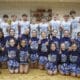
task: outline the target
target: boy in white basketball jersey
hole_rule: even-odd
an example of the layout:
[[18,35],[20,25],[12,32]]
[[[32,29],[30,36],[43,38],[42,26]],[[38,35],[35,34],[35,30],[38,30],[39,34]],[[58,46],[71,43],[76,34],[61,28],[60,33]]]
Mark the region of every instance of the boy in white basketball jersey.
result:
[[63,36],[63,32],[66,30],[70,32],[70,34],[72,30],[71,29],[71,21],[69,19],[69,15],[64,15],[64,19],[61,23],[61,31]]
[[18,37],[18,29],[19,21],[17,20],[17,16],[16,15],[12,15],[11,17],[12,19],[11,24],[11,28],[15,30],[15,36]]
[[57,14],[54,16],[53,17],[49,24],[51,25],[49,26],[51,30],[57,30],[58,34],[58,38],[60,35],[60,20],[58,20],[58,14]]
[[29,28],[30,24],[31,23],[27,20],[27,16],[28,15],[24,14],[22,16],[22,21],[19,22],[20,30],[20,34],[23,34],[26,28]]
[[0,27],[3,31],[5,37],[6,35],[7,37],[8,33],[10,26],[8,22],[8,15],[4,14],[6,15],[3,15],[3,19],[0,25]]
[[41,23],[39,25],[40,34],[42,32],[46,32],[48,36],[48,31],[49,23],[48,23],[46,18],[43,17],[41,20]]
[[80,18],[78,17],[76,17],[76,13],[73,9],[71,12],[70,10],[71,21],[72,33],[72,37],[73,39],[77,37],[77,34],[80,30],[79,26],[80,28],[79,22]]
[[30,29],[30,33],[35,30],[35,32],[36,30],[38,34],[39,32],[39,24],[37,22],[35,17],[31,19]]

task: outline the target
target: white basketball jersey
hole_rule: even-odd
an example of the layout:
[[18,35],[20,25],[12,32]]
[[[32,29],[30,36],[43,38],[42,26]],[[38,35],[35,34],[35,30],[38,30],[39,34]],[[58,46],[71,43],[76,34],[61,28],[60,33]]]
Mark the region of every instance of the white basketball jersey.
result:
[[47,23],[41,23],[39,24],[40,32],[40,33],[44,31],[47,32],[48,32],[48,28],[49,24]]
[[51,25],[52,29],[54,29],[58,31],[60,26],[60,21],[58,20],[54,21],[56,20],[51,20],[50,23],[50,27]]
[[34,30],[38,31],[39,24],[30,24],[30,28],[31,32]]
[[11,28],[13,28],[14,29],[16,34],[18,34],[18,27],[19,21],[12,21],[11,24]]
[[20,21],[19,24],[21,27],[21,34],[23,34],[28,27],[29,29],[30,23],[29,21]]
[[62,21],[61,26],[62,26],[64,30],[68,30],[70,33],[71,25],[71,21]]
[[4,36],[7,36],[8,34],[7,29],[11,26],[6,22],[2,21],[0,25],[0,27],[3,31],[4,32]]

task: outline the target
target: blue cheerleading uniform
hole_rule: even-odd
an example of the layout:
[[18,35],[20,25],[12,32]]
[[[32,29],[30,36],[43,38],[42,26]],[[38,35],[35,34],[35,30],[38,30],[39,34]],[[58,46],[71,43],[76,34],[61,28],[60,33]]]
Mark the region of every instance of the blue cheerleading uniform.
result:
[[29,57],[28,46],[24,46],[26,47],[21,47],[20,49],[19,58],[20,62],[19,60],[20,64],[25,65],[23,64],[28,64],[29,62]]
[[20,41],[24,39],[25,41],[26,39],[26,42],[28,45],[29,46],[30,35],[28,35],[22,34],[22,36],[18,38],[18,42],[20,45]]
[[19,52],[15,46],[14,47],[8,46],[10,47],[6,48],[5,53],[7,53],[8,61],[7,59],[8,68],[11,69],[18,69],[19,67]]
[[76,38],[78,39],[75,39],[75,41],[80,51],[80,38]]
[[5,39],[5,44],[6,42],[5,46],[8,47],[9,47],[9,43],[10,39],[14,39],[16,42],[16,47],[18,43],[18,40],[13,36],[6,36]]
[[52,39],[49,40],[49,44],[54,43],[56,44],[57,49],[59,49],[60,43],[60,39],[56,37],[53,36]]
[[59,70],[63,72],[65,74],[69,74],[69,54],[68,50],[61,50],[60,59],[60,65]]
[[65,43],[66,47],[66,49],[70,47],[72,43],[70,38],[68,37],[64,37],[60,39],[60,44],[63,43]]
[[70,53],[69,58],[70,66],[69,64],[70,69],[70,73],[75,73],[75,74],[79,73],[80,70],[76,70],[79,69],[78,64],[80,56],[80,52],[78,50],[74,51],[70,51],[69,55]]
[[3,50],[2,52],[2,48],[5,48],[5,40],[3,36],[1,39],[0,37],[0,62],[3,62],[7,60],[7,58],[4,52]]
[[39,46],[39,64],[44,65],[47,63],[48,59],[48,46],[46,46],[46,42],[48,42],[48,39],[46,38],[41,40],[41,44]]
[[80,74],[80,51],[79,49],[79,54],[78,63],[77,70],[77,74]]
[[31,40],[30,49],[29,53],[30,51],[30,57],[31,63],[33,63],[37,61],[38,59],[38,50],[39,44],[38,43],[39,39],[36,37],[32,37]]
[[46,65],[46,69],[49,70],[50,70],[54,72],[56,69],[57,71],[59,59],[59,51],[57,50],[53,51],[50,51],[50,54],[48,56],[48,61]]

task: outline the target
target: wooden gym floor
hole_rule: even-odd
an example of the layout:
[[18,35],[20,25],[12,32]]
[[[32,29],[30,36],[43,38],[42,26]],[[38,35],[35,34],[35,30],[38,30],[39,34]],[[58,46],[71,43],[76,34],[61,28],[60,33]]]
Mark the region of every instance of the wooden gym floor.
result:
[[10,74],[7,69],[2,69],[2,73],[0,75],[0,80],[80,80],[80,78],[73,77],[69,76],[63,76],[59,74],[52,76],[47,75],[45,71],[36,69],[31,69],[29,73],[27,74]]

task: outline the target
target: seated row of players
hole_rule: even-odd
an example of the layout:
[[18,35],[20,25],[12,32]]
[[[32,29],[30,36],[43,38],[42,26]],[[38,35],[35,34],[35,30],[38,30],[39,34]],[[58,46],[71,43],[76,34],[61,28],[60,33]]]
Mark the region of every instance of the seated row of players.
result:
[[54,30],[55,29],[58,33],[58,37],[62,37],[63,35],[64,30],[68,30],[70,33],[72,38],[76,38],[77,34],[77,32],[80,32],[80,18],[78,17],[76,17],[76,12],[74,11],[70,11],[70,18],[69,15],[64,15],[64,20],[61,20],[57,18],[60,17],[56,14],[53,16],[51,21],[47,21],[47,20],[44,16],[41,21],[42,22],[37,22],[36,18],[35,17],[31,19],[31,22],[29,21],[27,15],[25,14],[22,15],[22,20],[17,20],[17,16],[16,15],[12,15],[11,17],[11,21],[8,21],[9,17],[8,19],[8,15],[4,15],[2,21],[0,21],[0,28],[2,28],[4,33],[4,37],[5,36],[9,35],[9,29],[12,28],[15,30],[16,36],[17,37],[21,36],[24,32],[25,32],[26,28],[30,28],[30,32],[32,32],[32,30],[36,30],[38,33],[39,34],[43,31],[47,32],[47,34],[50,34],[52,30]]
[[56,72],[60,72],[61,74],[75,76],[80,77],[80,32],[77,33],[77,39],[71,40],[69,33],[69,31],[65,30],[64,32],[64,36],[60,39],[55,36],[57,35],[55,30],[52,31],[50,36],[48,37],[47,38],[47,33],[45,32],[41,32],[41,38],[38,38],[37,35],[37,31],[33,30],[30,37],[30,34],[29,29],[26,30],[22,36],[17,39],[14,37],[14,33],[15,33],[14,29],[10,29],[9,34],[10,35],[6,37],[5,38],[3,33],[1,29],[0,31],[0,62],[4,62],[6,61],[8,66],[9,72],[12,73],[19,73],[17,72],[24,73],[28,73],[30,67],[33,68],[45,69],[49,75],[53,75],[58,73]]

